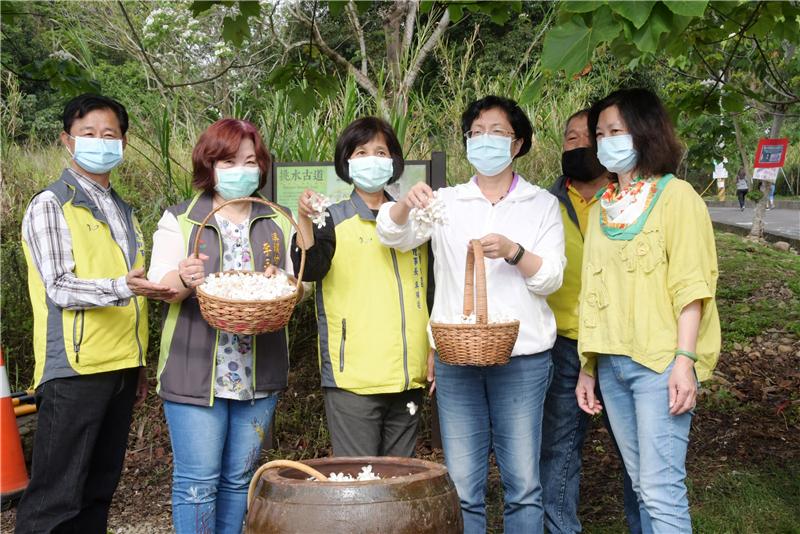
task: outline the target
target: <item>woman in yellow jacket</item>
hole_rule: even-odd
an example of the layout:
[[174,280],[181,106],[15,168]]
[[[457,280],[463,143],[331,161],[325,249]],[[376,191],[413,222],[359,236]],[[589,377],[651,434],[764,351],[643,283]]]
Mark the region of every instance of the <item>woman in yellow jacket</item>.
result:
[[309,189],[300,196],[298,222],[303,240],[295,239],[291,259],[300,266],[300,244],[306,246],[307,260],[303,280],[315,283],[315,299],[319,338],[319,356],[326,415],[335,456],[412,456],[415,448],[419,411],[426,383],[428,344],[427,331],[428,311],[426,303],[427,248],[422,246],[403,252],[382,245],[376,232],[376,215],[381,205],[392,199],[383,188],[399,179],[405,169],[402,148],[391,126],[384,119],[365,117],[351,123],[341,133],[335,149],[335,165],[337,176],[354,187],[351,197],[328,207],[324,226],[312,227],[315,193]]
[[639,501],[643,532],[661,533],[691,532],[686,484],[685,458],[698,381],[710,378],[720,351],[720,322],[714,298],[718,273],[713,228],[704,202],[688,183],[673,176],[683,153],[668,115],[658,97],[644,88],[615,91],[592,107],[589,116],[590,131],[595,132],[598,160],[618,178],[598,193],[600,200],[590,212],[583,259],[579,336],[582,369],[576,390],[579,406],[592,415],[602,409],[593,392],[598,379],[608,416]]

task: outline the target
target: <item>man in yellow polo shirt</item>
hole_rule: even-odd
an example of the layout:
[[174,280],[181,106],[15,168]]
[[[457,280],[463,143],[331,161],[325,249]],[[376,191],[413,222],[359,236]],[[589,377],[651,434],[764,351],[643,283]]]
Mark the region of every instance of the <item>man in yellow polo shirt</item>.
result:
[[[583,250],[583,237],[587,227],[590,208],[597,200],[594,196],[609,183],[609,174],[599,162],[592,146],[588,123],[588,109],[574,113],[567,121],[563,139],[562,174],[549,191],[559,199],[564,228],[567,263],[561,288],[547,299],[557,323],[557,337],[552,353],[554,367],[552,380],[545,403],[542,436],[542,449],[540,466],[546,529],[553,534],[581,532],[581,526],[577,516],[582,448],[589,417],[579,409],[575,394],[580,365],[577,349],[578,325],[578,301],[581,288],[581,273]],[[626,472],[624,478],[626,516],[631,534],[641,533],[638,502]],[[604,422],[613,438],[609,424],[603,411]]]

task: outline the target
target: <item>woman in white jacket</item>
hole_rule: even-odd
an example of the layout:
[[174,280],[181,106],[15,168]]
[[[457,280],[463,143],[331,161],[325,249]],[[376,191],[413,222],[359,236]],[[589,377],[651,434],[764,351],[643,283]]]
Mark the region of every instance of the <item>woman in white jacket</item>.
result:
[[508,365],[485,367],[447,365],[435,357],[435,373],[440,421],[446,463],[460,496],[466,534],[486,532],[485,498],[489,451],[494,450],[505,491],[504,532],[544,532],[539,465],[543,405],[552,370],[550,352],[556,337],[556,322],[545,298],[560,287],[565,264],[563,228],[556,198],[543,189],[529,183],[512,170],[512,161],[530,151],[533,126],[515,101],[489,95],[471,104],[461,117],[468,159],[477,172],[467,183],[438,190],[449,223],[421,229],[408,217],[412,209],[426,207],[433,198],[433,191],[424,183],[417,184],[399,202],[383,204],[377,218],[377,231],[383,244],[403,251],[411,249],[431,239],[434,256],[435,297],[431,321],[452,323],[462,312],[466,255],[470,240],[479,239],[484,249],[489,313],[511,316],[521,321],[519,335]]

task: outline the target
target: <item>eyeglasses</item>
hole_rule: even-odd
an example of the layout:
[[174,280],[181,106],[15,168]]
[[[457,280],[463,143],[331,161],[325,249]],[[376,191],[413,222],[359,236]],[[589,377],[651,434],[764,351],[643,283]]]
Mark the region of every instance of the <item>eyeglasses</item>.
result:
[[470,130],[464,133],[464,137],[467,139],[471,139],[480,136],[488,134],[491,135],[499,136],[511,138],[515,138],[515,133],[510,131],[505,130],[498,128],[493,129],[488,131],[475,128],[477,129]]

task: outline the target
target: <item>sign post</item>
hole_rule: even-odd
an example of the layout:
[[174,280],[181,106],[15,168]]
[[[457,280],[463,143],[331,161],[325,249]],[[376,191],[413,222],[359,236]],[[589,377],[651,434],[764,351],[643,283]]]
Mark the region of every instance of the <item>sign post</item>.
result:
[[753,179],[761,180],[767,182],[775,183],[778,175],[779,169],[783,167],[788,149],[788,138],[779,138],[775,139],[763,138],[759,141],[756,151],[755,158]]
[[[330,198],[333,204],[349,197],[353,187],[339,178],[336,174],[333,162],[274,162],[264,192],[269,199],[295,212],[298,198],[304,190],[311,189]],[[434,190],[446,186],[446,158],[444,152],[432,152],[430,160],[406,160],[404,173],[398,181],[386,188],[389,194],[396,199],[401,197],[416,183],[426,181]]]

